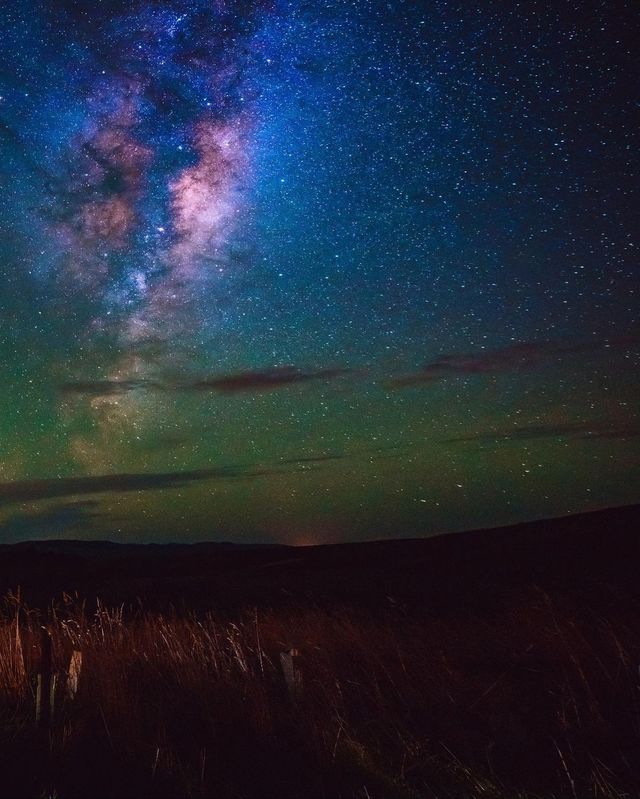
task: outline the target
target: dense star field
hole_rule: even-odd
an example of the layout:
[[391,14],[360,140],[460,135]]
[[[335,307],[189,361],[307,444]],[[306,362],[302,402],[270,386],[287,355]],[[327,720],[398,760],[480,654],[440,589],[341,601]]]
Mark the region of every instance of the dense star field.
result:
[[637,256],[632,236],[638,228],[635,42],[638,28],[632,3],[497,3],[245,0],[12,0],[4,5],[0,45],[0,541],[45,537],[305,543],[405,536],[501,524],[639,501],[639,469]]

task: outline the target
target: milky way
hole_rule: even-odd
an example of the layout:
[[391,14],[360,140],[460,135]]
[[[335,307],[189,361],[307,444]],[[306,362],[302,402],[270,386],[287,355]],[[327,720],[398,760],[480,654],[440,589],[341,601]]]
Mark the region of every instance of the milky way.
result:
[[[228,265],[228,246],[240,222],[249,175],[251,108],[242,95],[243,75],[251,45],[251,31],[261,11],[256,3],[243,3],[241,15],[233,3],[135,4],[125,12],[115,6],[92,25],[80,26],[83,59],[74,78],[86,91],[79,121],[80,130],[58,140],[64,165],[52,198],[58,218],[51,231],[60,244],[60,276],[71,290],[89,291],[100,313],[92,324],[119,331],[121,344],[178,334],[187,320],[190,300],[211,287],[205,284]],[[61,22],[79,15],[84,24],[92,16],[75,5],[75,14],[61,9],[55,20]]]
[[[198,304],[207,304],[207,314],[216,315],[216,280],[229,266],[229,249],[242,220],[250,171],[251,104],[241,95],[253,28],[259,23],[260,4],[243,2],[241,14],[233,3],[175,3],[118,7],[87,25],[90,16],[76,5],[61,4],[51,23],[79,24],[75,44],[84,55],[72,78],[86,92],[78,109],[77,129],[60,131],[53,163],[47,167],[57,176],[50,196],[53,220],[42,228],[59,249],[50,268],[61,292],[88,297],[95,312],[84,329],[76,332],[90,348],[98,335],[115,342],[114,363],[105,358],[100,366],[112,381],[139,380],[155,372],[147,351],[148,342],[168,342],[167,353],[182,335],[198,335]],[[123,435],[157,422],[149,404],[108,394],[94,396],[88,404],[93,413],[92,435],[74,435],[69,452],[80,465],[93,471],[113,467],[121,456],[110,453],[113,428]],[[63,403],[68,425],[74,413]]]
[[[0,393],[1,539],[29,534],[154,539],[224,538],[304,542],[412,535],[510,522],[638,500],[638,391],[636,130],[633,124],[635,14],[629,2],[614,10],[600,4],[462,7],[447,2],[423,3],[184,0],[147,1],[15,0],[5,12],[0,51],[0,351],[4,372]],[[46,529],[53,518],[74,518],[72,531]]]

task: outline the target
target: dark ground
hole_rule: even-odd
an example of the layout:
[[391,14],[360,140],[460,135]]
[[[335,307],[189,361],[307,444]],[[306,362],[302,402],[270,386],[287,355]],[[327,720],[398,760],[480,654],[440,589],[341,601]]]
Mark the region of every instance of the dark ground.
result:
[[[10,599],[0,621],[0,796],[39,796],[54,786],[58,796],[159,797],[353,798],[518,799],[632,799],[640,793],[640,505],[497,529],[421,539],[310,547],[244,547],[227,544],[169,545],[121,545],[104,542],[42,541],[0,547],[0,594],[19,593],[21,605]],[[49,745],[33,730],[33,695],[41,623],[50,627],[60,675],[74,646],[83,649],[86,664],[76,701],[62,705]],[[305,691],[293,707],[287,697],[279,653],[291,646],[300,649]],[[26,676],[15,665],[16,614],[20,624]]]
[[444,614],[457,613],[467,603],[488,607],[504,602],[510,592],[530,583],[568,594],[587,594],[592,600],[612,593],[633,603],[640,597],[640,506],[630,506],[489,530],[473,531],[430,538],[305,547],[245,546],[224,543],[140,545],[79,541],[40,541],[0,546],[0,595],[20,585],[24,602],[41,608],[64,591],[87,597],[100,597],[106,604],[143,602],[145,606],[229,610],[243,606],[349,602],[373,607],[390,599]]

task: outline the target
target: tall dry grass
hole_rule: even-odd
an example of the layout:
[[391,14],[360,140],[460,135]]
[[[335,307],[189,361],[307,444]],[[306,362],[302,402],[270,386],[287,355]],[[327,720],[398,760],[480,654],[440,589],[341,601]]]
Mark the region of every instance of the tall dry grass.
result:
[[[8,599],[0,621],[0,796],[18,796],[315,797],[630,797],[639,794],[639,632],[604,618],[592,617],[537,590],[506,611],[479,618],[471,612],[446,619],[409,613],[397,605],[377,614],[350,607],[332,610],[307,608],[274,611],[251,608],[231,618],[146,612],[96,606],[90,610],[71,598],[44,614],[24,607],[16,596]],[[51,729],[43,735],[34,728],[34,688],[42,624],[52,635],[54,665],[61,686]],[[296,698],[288,695],[280,664],[280,653],[293,647],[301,651],[302,690]],[[64,677],[73,649],[83,652],[83,666],[76,699],[63,698]]]

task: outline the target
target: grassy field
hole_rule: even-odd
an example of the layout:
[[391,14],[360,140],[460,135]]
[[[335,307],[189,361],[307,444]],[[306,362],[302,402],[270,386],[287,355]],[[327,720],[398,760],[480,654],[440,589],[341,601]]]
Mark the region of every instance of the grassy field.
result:
[[[286,601],[240,604],[225,609],[149,608],[143,601],[108,607],[96,599],[59,594],[50,604],[33,610],[14,594],[6,596],[0,620],[0,795],[8,797],[363,797],[500,797],[506,799],[521,797],[636,797],[640,795],[640,629],[637,598],[629,578],[614,580],[602,557],[601,572],[562,581],[549,572],[508,582],[492,593],[484,581],[488,566],[478,561],[482,582],[437,603],[416,595],[415,585],[405,597],[399,582],[394,594],[376,593],[367,582],[367,603],[360,595],[332,602],[286,591]],[[57,694],[51,725],[35,726],[35,695],[43,625],[51,635]],[[64,687],[72,651],[81,651],[83,662],[76,696],[70,699]],[[297,648],[300,682],[294,691],[287,686],[280,653]],[[453,578],[441,569],[444,582]]]
[[[396,797],[636,796],[639,735],[638,633],[600,618],[581,626],[573,609],[537,591],[521,606],[481,623],[472,615],[454,620],[407,617],[399,607],[375,617],[355,609],[247,612],[234,619],[184,617],[138,612],[130,616],[98,606],[90,615],[73,603],[58,608],[48,624],[53,640],[54,670],[58,672],[58,695],[50,730],[38,731],[34,724],[34,688],[39,659],[41,619],[9,602],[0,629],[1,746],[2,794],[6,796],[132,796]],[[297,647],[301,682],[297,693],[287,690],[279,653]],[[83,663],[76,698],[65,697],[64,681],[72,650],[82,651]]]

